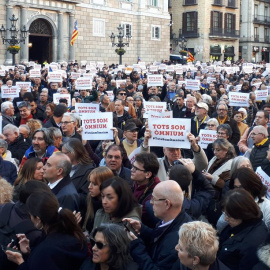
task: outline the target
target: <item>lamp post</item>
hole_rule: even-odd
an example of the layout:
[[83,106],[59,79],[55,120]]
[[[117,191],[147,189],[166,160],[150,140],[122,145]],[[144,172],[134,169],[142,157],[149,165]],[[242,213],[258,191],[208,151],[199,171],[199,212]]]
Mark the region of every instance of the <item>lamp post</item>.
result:
[[182,37],[179,37],[178,41],[179,47],[181,47],[182,50],[185,50],[187,46],[187,41],[184,36],[180,36]]
[[[122,55],[124,55],[126,51],[123,49],[125,46],[129,47],[129,43],[130,41],[131,35],[128,35],[124,36],[124,28],[123,28],[120,23],[118,27],[117,26],[118,32],[119,32],[117,36],[118,42],[119,43],[115,43],[115,39],[116,37],[112,31],[112,35],[111,33],[110,37],[112,43],[112,47],[116,46],[118,48],[114,51],[119,55],[119,63],[121,66],[122,62]],[[126,42],[123,42],[124,37],[126,38]]]
[[8,51],[12,54],[12,65],[15,65],[15,54],[17,54],[19,52],[20,48],[20,46],[15,46],[18,45],[21,43],[25,44],[25,40],[27,36],[27,32],[25,24],[23,27],[20,31],[21,32],[21,36],[22,37],[18,38],[18,34],[19,30],[16,28],[16,24],[18,20],[18,18],[15,18],[15,16],[13,13],[12,18],[10,18],[11,24],[10,30],[9,28],[8,31],[10,31],[10,38],[6,38],[6,30],[3,24],[1,28],[0,29],[1,37],[4,45],[6,42],[11,45],[8,47]]

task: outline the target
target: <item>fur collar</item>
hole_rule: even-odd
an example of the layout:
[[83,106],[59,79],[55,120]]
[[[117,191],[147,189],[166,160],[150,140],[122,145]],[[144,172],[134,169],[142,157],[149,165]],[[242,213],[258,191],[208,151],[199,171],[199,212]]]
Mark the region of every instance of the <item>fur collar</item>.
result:
[[263,246],[259,249],[257,253],[258,257],[263,263],[269,267],[270,267],[270,244]]

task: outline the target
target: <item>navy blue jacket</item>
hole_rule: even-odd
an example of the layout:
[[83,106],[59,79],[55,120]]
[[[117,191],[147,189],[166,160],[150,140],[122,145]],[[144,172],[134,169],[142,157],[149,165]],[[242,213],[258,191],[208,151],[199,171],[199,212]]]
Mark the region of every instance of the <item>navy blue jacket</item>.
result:
[[17,169],[15,165],[9,161],[5,161],[0,155],[0,173],[1,177],[8,181],[12,186],[17,177]]
[[177,261],[178,257],[177,251],[174,249],[178,242],[178,231],[182,224],[192,221],[191,217],[182,210],[180,213],[166,229],[157,237],[155,237],[155,229],[151,229],[142,224],[139,238],[131,242],[131,254],[134,261],[138,263],[140,270],[164,270],[171,269],[175,262]]

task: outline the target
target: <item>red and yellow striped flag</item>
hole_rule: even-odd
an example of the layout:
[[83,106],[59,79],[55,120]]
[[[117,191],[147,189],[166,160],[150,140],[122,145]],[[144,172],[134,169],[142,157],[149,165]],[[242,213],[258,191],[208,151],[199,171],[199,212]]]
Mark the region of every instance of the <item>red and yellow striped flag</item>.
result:
[[71,40],[70,43],[72,47],[78,35],[77,20],[75,21],[74,30],[72,34]]
[[195,59],[193,55],[191,54],[189,50],[187,50],[187,62],[193,62]]

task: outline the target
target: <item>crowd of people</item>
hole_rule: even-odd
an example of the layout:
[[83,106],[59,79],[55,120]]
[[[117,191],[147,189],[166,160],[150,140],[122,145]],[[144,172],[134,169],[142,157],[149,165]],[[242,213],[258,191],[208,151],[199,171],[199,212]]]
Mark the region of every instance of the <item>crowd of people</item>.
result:
[[[263,100],[258,100],[256,92],[270,88],[267,65],[246,63],[200,63],[182,66],[182,72],[166,72],[164,65],[157,71],[150,72],[152,65],[146,66],[146,73],[138,72],[138,66],[126,73],[125,67],[98,65],[92,76],[92,88],[78,90],[74,73],[88,74],[89,70],[75,62],[58,66],[64,74],[62,82],[51,81],[49,76],[50,66],[42,67],[40,77],[31,78],[29,74],[32,67],[22,64],[6,70],[6,75],[1,77],[0,86],[14,87],[17,82],[31,82],[31,87],[21,87],[17,98],[1,98],[2,131],[0,138],[0,269],[7,270],[19,269],[40,270],[46,269],[155,270],[186,270],[190,269],[207,270],[259,270],[270,269],[270,200],[270,95]],[[166,102],[166,110],[172,112],[172,118],[190,119],[191,128],[187,135],[187,148],[153,146],[149,143],[153,133],[148,122],[144,105],[147,101]],[[111,112],[113,117],[113,140],[100,140],[98,136],[89,141],[84,138],[81,120],[76,108],[75,103],[87,103],[98,104],[100,113]],[[247,93],[249,97],[248,107],[230,106],[229,92]],[[200,143],[200,130],[211,130],[216,132],[216,138],[203,149]],[[148,86],[147,74],[163,74],[163,86]],[[200,80],[199,90],[188,89],[184,80]],[[64,94],[57,105],[53,101],[53,95]],[[245,65],[254,67],[249,73],[245,73]],[[63,97],[70,95],[71,104]],[[232,72],[228,72],[229,68],[237,68]]]

